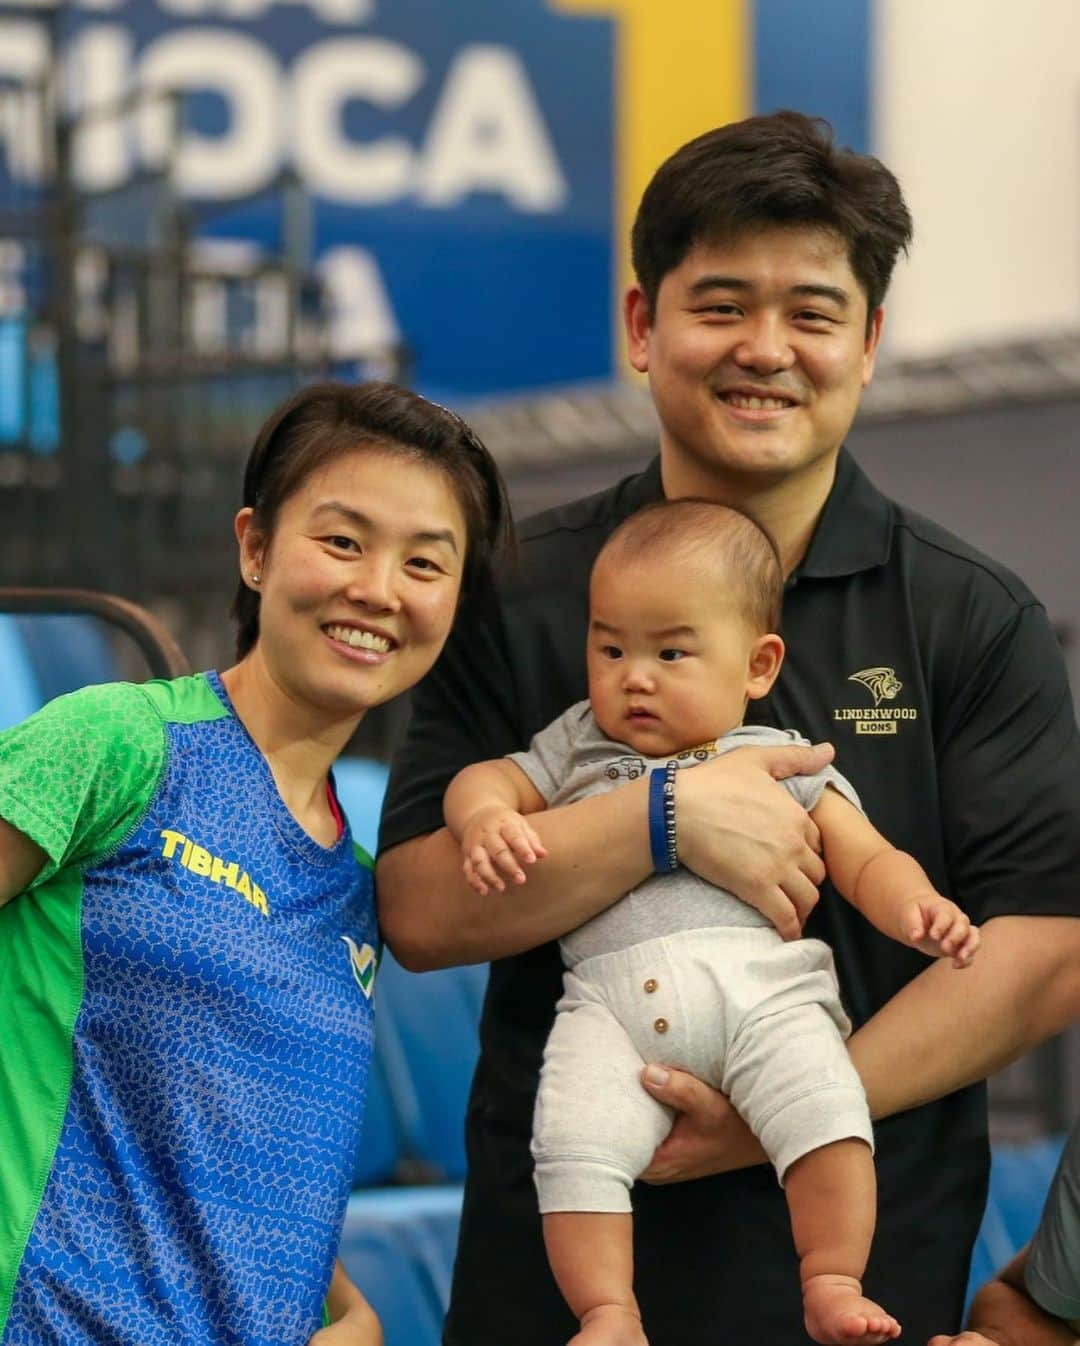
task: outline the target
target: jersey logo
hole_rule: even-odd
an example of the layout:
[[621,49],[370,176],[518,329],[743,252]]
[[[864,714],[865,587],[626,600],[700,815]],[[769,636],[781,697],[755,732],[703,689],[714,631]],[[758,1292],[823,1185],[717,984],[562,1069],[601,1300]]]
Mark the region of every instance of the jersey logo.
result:
[[862,670],[849,676],[848,680],[858,682],[867,688],[873,697],[875,706],[879,706],[882,700],[894,700],[904,684],[896,678],[894,668],[880,666]]
[[172,860],[193,873],[234,890],[264,916],[270,915],[267,895],[235,861],[227,861],[211,853],[180,832],[164,828],[161,832],[163,858]]
[[355,941],[349,935],[344,935],[340,937],[347,946],[351,968],[354,979],[366,997],[371,998],[377,963],[376,951],[370,944],[364,943],[358,947]]
[[881,702],[894,702],[905,685],[897,678],[894,668],[886,666],[872,666],[849,675],[848,681],[859,683],[873,698],[874,707],[840,707],[834,709],[834,721],[851,722],[857,735],[896,736],[900,722],[917,720],[919,711],[909,706],[883,706]]

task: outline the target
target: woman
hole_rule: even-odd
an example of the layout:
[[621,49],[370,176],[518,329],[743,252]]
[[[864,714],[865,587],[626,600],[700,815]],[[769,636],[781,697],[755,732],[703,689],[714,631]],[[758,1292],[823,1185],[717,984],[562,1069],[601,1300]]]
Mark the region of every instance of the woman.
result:
[[234,1346],[377,1346],[382,1336],[369,1305],[333,1261],[357,1146],[372,1039],[371,993],[378,944],[369,859],[354,847],[334,801],[329,769],[367,710],[413,685],[432,665],[448,633],[461,593],[502,541],[509,523],[504,491],[492,459],[457,416],[393,386],[321,384],[300,391],[264,425],[248,461],[236,529],[240,550],[238,662],[227,671],[138,686],[114,683],[61,698],[0,737],[0,1257],[0,1338],[5,1346],[31,1343]]

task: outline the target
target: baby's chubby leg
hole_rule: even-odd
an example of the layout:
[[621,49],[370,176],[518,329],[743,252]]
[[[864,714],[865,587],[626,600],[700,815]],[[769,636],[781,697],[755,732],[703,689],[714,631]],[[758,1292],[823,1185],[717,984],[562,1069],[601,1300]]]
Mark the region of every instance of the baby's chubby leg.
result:
[[581,1324],[581,1331],[573,1338],[569,1346],[648,1346],[632,1285],[633,1280],[632,1215],[625,1212],[550,1212],[543,1216],[544,1239],[551,1268],[566,1302]]
[[863,1140],[849,1139],[827,1144],[805,1154],[786,1170],[785,1187],[795,1244],[800,1260],[806,1330],[812,1339],[827,1346],[877,1346],[900,1335],[900,1324],[885,1310],[862,1295],[861,1281],[873,1236],[876,1211],[876,1182],[871,1152]]
[[641,1088],[642,1057],[604,999],[601,989],[568,971],[562,1000],[546,1047],[537,1099],[532,1149],[537,1190],[549,1260],[560,1291],[582,1326],[573,1346],[647,1346],[633,1291],[633,1243],[630,1189],[671,1126],[671,1114]]

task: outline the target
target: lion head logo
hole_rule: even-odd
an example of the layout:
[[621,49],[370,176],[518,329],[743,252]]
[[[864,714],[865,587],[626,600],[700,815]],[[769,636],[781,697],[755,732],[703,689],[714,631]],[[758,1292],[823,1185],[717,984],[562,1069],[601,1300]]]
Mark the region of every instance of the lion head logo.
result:
[[859,682],[867,688],[873,697],[875,706],[879,706],[882,700],[894,700],[904,685],[895,675],[894,669],[887,667],[873,667],[851,674],[848,680]]

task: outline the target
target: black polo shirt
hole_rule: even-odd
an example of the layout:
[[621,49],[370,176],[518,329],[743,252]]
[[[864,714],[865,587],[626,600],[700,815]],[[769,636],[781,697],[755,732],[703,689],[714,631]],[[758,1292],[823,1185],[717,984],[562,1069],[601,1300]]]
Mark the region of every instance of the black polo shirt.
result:
[[[783,624],[788,656],[771,696],[750,706],[749,718],[836,743],[839,768],[855,783],[870,819],[892,842],[916,855],[941,890],[955,897],[980,923],[1000,914],[1080,914],[1080,748],[1062,659],[1044,610],[1016,577],[935,525],[881,496],[846,452],[804,562],[787,587]],[[524,747],[532,734],[586,693],[585,643],[589,571],[599,548],[619,521],[662,494],[658,462],[605,493],[542,514],[523,524],[517,568],[465,607],[441,661],[416,693],[408,737],[394,764],[380,842],[384,849],[442,825],[441,797],[449,778],[464,764]],[[562,981],[558,948],[551,944],[493,964],[481,1029],[482,1049],[468,1115],[469,1174],[451,1310],[444,1340],[451,1346],[555,1346],[573,1336],[574,1324],[547,1270],[531,1173],[529,1138],[539,1063]],[[652,1345],[789,1346],[804,1342],[797,1266],[783,1197],[770,1168],[761,1167],[667,1187],[635,1187],[636,1288]],[[903,1323],[905,1341],[924,1342],[934,1333],[958,1331],[970,1250],[984,1207],[988,1162],[985,1092],[979,1085],[876,1125],[880,1219],[864,1287]],[[882,936],[827,885],[807,930],[834,947],[845,1006],[859,1025],[928,964],[922,956]]]

